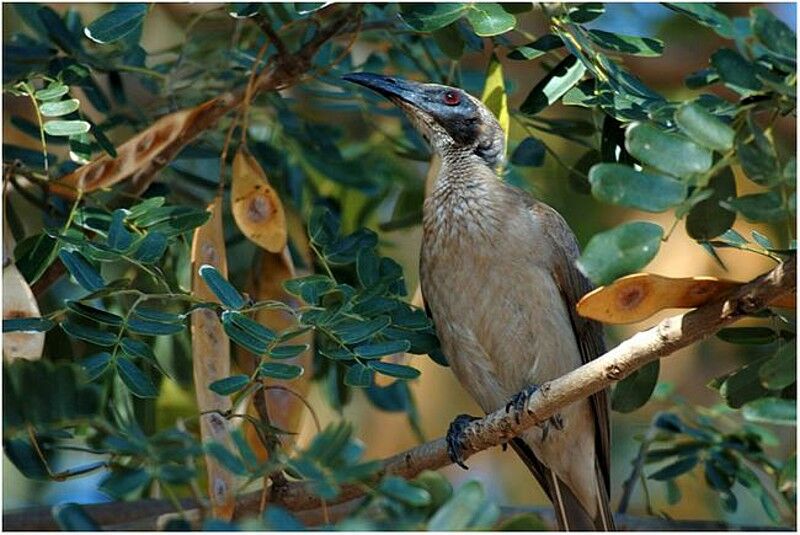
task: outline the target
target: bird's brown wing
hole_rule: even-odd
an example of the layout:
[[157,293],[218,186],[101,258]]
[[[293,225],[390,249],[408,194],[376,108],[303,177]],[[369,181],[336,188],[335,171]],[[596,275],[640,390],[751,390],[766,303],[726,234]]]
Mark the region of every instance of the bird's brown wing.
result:
[[[585,364],[605,353],[605,346],[601,324],[578,315],[576,305],[581,297],[593,289],[591,284],[577,268],[575,263],[580,253],[576,238],[564,219],[554,209],[529,197],[528,206],[540,223],[546,226],[547,230],[543,233],[551,242],[548,250],[553,251],[552,265],[554,278],[560,290],[567,308],[581,356],[581,361]],[[606,499],[610,494],[610,437],[609,404],[607,392],[603,390],[590,397],[596,428],[597,469],[605,487]],[[610,526],[613,521],[606,502],[603,513]]]

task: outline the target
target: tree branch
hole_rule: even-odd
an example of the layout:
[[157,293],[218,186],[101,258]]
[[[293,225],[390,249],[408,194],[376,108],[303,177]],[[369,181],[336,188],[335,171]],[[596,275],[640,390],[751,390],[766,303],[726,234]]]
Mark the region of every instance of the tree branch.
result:
[[[796,255],[788,260],[717,301],[682,315],[667,318],[652,328],[637,334],[595,360],[559,378],[544,384],[529,400],[525,409],[519,414],[502,409],[470,424],[465,431],[465,458],[490,447],[501,445],[528,428],[547,419],[567,405],[584,398],[611,385],[648,363],[671,354],[678,350],[713,334],[721,328],[764,308],[778,297],[796,291]],[[376,480],[387,473],[410,478],[425,470],[434,470],[451,464],[444,439],[440,438],[396,455],[384,461]],[[84,508],[100,525],[117,524],[122,520],[156,516],[173,510],[167,501],[148,500],[138,502],[88,505]],[[291,482],[273,489],[270,501],[294,511],[303,511],[319,508],[320,502],[305,482]],[[237,502],[237,518],[258,512],[261,490],[241,496]],[[4,526],[9,530],[28,529],[33,516],[29,511],[4,514]],[[339,496],[327,504],[333,505],[349,501],[364,494],[364,486],[349,485],[343,487]],[[184,500],[186,509],[200,506],[193,500]],[[44,529],[41,523],[35,529]]]

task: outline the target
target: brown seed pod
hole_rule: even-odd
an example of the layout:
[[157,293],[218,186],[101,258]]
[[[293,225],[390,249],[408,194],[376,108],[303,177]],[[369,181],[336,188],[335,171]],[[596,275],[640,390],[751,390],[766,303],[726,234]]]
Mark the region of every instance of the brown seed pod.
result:
[[[235,449],[230,434],[231,424],[220,414],[232,409],[229,397],[219,395],[209,389],[208,385],[217,380],[230,376],[230,343],[215,312],[205,307],[192,313],[191,327],[194,383],[200,416],[201,438],[203,442],[212,441],[220,442],[230,450]],[[204,263],[214,266],[222,275],[227,277],[227,264],[222,222],[222,199],[219,195],[208,208],[212,215],[206,223],[194,231],[191,254],[193,295],[204,300],[215,301],[218,300],[197,272]],[[209,494],[214,516],[228,520],[233,517],[235,504],[235,477],[210,455],[205,456],[209,485]]]
[[279,253],[283,250],[287,242],[286,220],[283,206],[275,190],[271,187],[263,170],[255,158],[243,147],[235,155],[233,163],[231,194],[232,213],[239,229],[253,242],[270,252]]

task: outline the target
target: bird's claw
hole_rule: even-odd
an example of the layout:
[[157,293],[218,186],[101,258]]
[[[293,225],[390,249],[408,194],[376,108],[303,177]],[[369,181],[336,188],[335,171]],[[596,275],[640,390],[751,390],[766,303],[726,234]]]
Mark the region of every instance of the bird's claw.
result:
[[464,446],[464,437],[463,435],[465,427],[479,418],[464,414],[460,414],[450,424],[447,432],[446,439],[448,454],[452,462],[465,469],[469,468],[464,462],[462,451]]
[[549,418],[549,419],[536,426],[542,429],[542,443],[546,440],[550,430],[551,426],[560,432],[564,427],[563,417],[558,413]]
[[531,385],[522,391],[515,394],[506,406],[506,413],[509,413],[513,407],[515,414],[515,420],[518,425],[520,422],[520,415],[527,405],[527,403],[531,396],[539,389],[538,385]]
[[[520,423],[521,413],[525,410],[528,401],[533,394],[539,389],[539,385],[531,385],[524,390],[514,395],[506,406],[506,413],[509,413],[513,407],[515,414],[515,420],[518,425]],[[562,430],[564,426],[563,420],[560,414],[555,414],[544,422],[536,425],[542,429],[542,441],[546,440],[551,426],[557,430]]]

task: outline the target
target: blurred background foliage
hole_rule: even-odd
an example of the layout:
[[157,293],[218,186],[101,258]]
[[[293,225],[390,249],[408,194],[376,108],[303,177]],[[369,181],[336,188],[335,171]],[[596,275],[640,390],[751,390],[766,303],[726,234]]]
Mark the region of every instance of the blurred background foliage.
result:
[[[191,461],[203,452],[195,441],[196,415],[186,314],[198,307],[213,307],[237,346],[268,356],[255,373],[244,369],[215,390],[235,397],[259,375],[289,382],[303,367],[279,362],[308,348],[285,343],[307,326],[317,333],[308,399],[325,433],[307,416],[296,431],[297,456],[259,465],[242,437],[238,452],[210,451],[231,471],[253,476],[279,468],[313,480],[322,462],[339,483],[370,473],[370,463],[443,433],[454,414],[480,412],[441,363],[431,325],[411,302],[415,289],[428,149],[393,107],[339,80],[342,73],[364,70],[459,86],[483,98],[509,130],[505,179],[560,210],[585,248],[579,266],[598,285],[639,270],[680,277],[709,275],[745,281],[769,269],[795,249],[796,62],[794,4],[498,4],[366,4],[347,7],[359,21],[357,29],[323,46],[299,84],[254,96],[246,125],[246,145],[286,207],[292,259],[299,272],[317,274],[288,284],[285,290],[317,308],[277,335],[247,323],[247,314],[260,308],[244,295],[261,252],[238,228],[227,206],[223,214],[230,284],[213,270],[204,276],[223,306],[189,300],[191,231],[207,220],[204,209],[232,170],[219,162],[233,113],[185,147],[143,191],[97,190],[79,204],[43,194],[42,185],[105,153],[114,157],[120,144],[165,114],[198,105],[246,82],[272,32],[292,51],[308,42],[333,7],[298,4],[4,4],[3,8],[3,142],[5,222],[17,245],[12,259],[37,296],[42,322],[4,322],[4,330],[46,330],[43,361],[4,366],[4,509],[69,501],[89,503],[115,496],[183,495],[198,472]],[[625,495],[628,513],[778,525],[792,522],[795,487],[795,317],[777,310],[743,322],[622,383],[614,394],[612,504]],[[494,505],[546,504],[546,499],[514,456],[493,448],[470,459],[470,472],[451,467],[441,471],[457,488],[455,497],[485,511],[459,527],[497,525]],[[426,473],[413,487],[398,478],[385,478],[374,500],[379,523],[454,527],[449,485]],[[644,322],[606,330],[610,347],[671,313],[664,312]],[[51,482],[29,441],[31,424],[53,468],[65,481]],[[262,520],[266,526],[289,527],[293,519],[276,509]],[[69,275],[46,281],[52,263],[62,263]],[[340,444],[337,455],[318,457],[325,440]],[[317,490],[324,497],[337,492],[324,477]],[[399,359],[387,355],[406,351],[433,356]],[[240,127],[234,127],[230,158],[240,144]],[[121,327],[117,338],[95,325]]]

